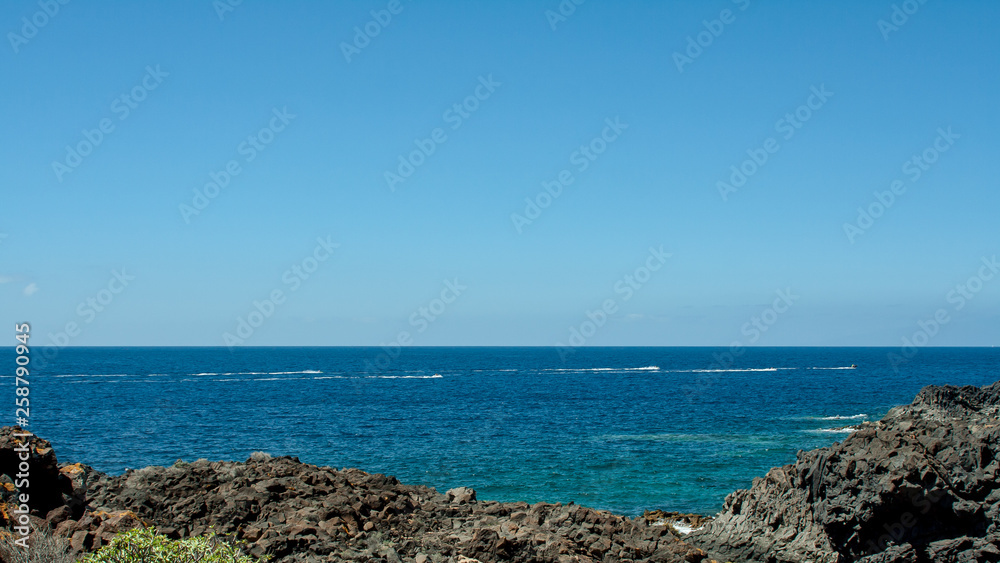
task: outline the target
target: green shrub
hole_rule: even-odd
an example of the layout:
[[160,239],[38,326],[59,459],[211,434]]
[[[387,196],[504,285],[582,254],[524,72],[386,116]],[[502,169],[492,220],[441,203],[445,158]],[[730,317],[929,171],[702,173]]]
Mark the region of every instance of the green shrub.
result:
[[172,540],[149,529],[136,528],[116,535],[108,545],[82,559],[82,563],[257,563],[261,561],[245,553],[240,545],[234,545],[214,534],[180,540]]

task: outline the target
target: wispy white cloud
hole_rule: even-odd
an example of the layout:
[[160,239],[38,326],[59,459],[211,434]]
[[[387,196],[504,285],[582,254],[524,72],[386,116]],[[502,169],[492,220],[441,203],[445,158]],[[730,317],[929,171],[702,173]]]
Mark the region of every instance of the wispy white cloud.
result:
[[35,282],[30,283],[24,288],[23,293],[25,296],[30,297],[36,293],[40,289]]
[[15,280],[13,278],[8,276],[0,275],[0,283],[9,283],[13,281]]

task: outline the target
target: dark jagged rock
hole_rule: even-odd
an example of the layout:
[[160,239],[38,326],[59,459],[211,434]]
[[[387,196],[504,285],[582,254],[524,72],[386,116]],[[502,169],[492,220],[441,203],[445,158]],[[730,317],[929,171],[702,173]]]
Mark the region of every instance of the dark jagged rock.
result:
[[167,467],[149,467],[116,477],[101,477],[89,499],[93,509],[116,513],[128,511],[177,537],[203,534],[211,530],[249,541],[255,554],[271,554],[281,561],[386,561],[415,562],[419,556],[430,562],[468,558],[483,561],[586,561],[623,560],[698,561],[705,556],[667,533],[663,527],[573,505],[478,502],[472,489],[460,488],[443,495],[431,488],[403,485],[393,478],[350,469],[342,471],[300,463],[296,458],[254,456],[245,463],[196,461]]
[[[301,463],[295,458],[255,454],[244,463],[199,461],[129,471],[119,476],[107,476],[79,463],[58,466],[48,443],[35,438],[39,481],[61,492],[34,509],[36,525],[47,524],[55,535],[67,539],[74,552],[91,552],[108,543],[117,532],[140,526],[153,526],[170,537],[181,538],[215,532],[247,541],[254,555],[272,555],[275,562],[382,561],[393,563],[491,562],[496,561],[569,563],[574,562],[619,561],[700,562],[706,555],[670,534],[666,526],[649,524],[644,518],[631,519],[575,505],[479,502],[473,489],[462,487],[441,494],[429,487],[401,485],[395,478],[353,469],[338,470]],[[15,429],[0,428],[0,442],[10,451],[18,444],[8,439]]]
[[917,561],[968,562],[1000,561],[1000,460],[1000,382],[983,388],[942,386],[923,388],[911,405],[893,408],[880,422],[865,425],[833,447],[799,453],[796,463],[771,470],[764,478],[755,479],[752,488],[730,494],[719,517],[686,539],[717,557],[736,561],[842,563],[848,562],[889,563]]
[[14,510],[21,505],[21,495],[27,495],[31,516],[44,519],[50,511],[59,508],[61,517],[77,517],[83,512],[85,500],[83,495],[74,493],[71,479],[61,473],[55,454],[49,442],[37,437],[18,426],[0,428],[0,500],[2,511],[0,515],[0,525],[9,524]]

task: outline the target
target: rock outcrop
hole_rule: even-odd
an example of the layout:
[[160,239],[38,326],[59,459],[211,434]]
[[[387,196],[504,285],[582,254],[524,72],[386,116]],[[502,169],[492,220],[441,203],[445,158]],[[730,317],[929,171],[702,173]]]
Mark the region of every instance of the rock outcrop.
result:
[[[78,517],[83,514],[85,506],[85,496],[80,488],[74,491],[72,479],[61,471],[51,444],[46,440],[39,438],[17,426],[0,428],[0,526],[10,526],[15,524],[15,515],[22,504],[29,507],[29,517],[44,518],[49,511],[57,508],[67,515]],[[28,503],[20,502],[21,495],[27,495]]]
[[755,479],[751,489],[730,493],[718,518],[687,538],[714,557],[733,561],[842,563],[849,562],[882,563],[927,561],[958,562],[1000,561],[1000,395],[1000,382],[983,388],[942,386],[923,388],[911,405],[893,408],[880,422],[865,425],[834,446],[798,454],[796,463],[771,470],[765,477]]
[[343,471],[301,463],[292,457],[270,458],[258,455],[243,463],[198,461],[131,471],[119,477],[101,477],[88,499],[93,509],[110,513],[132,512],[168,535],[179,537],[202,534],[212,529],[251,542],[253,554],[270,554],[280,561],[355,561],[424,562],[457,561],[463,557],[483,561],[700,561],[705,555],[679,540],[664,526],[651,526],[641,519],[631,519],[574,505],[483,502],[476,499],[475,491],[463,487],[440,494],[433,488],[403,485],[394,478],[353,469]]
[[[50,529],[55,536],[68,539],[73,552],[89,552],[106,545],[116,533],[136,526],[153,526],[170,537],[178,538],[215,532],[245,541],[254,555],[270,554],[275,562],[382,561],[393,563],[432,563],[468,561],[558,562],[619,561],[700,562],[705,553],[682,542],[671,527],[574,505],[484,502],[477,500],[474,489],[460,487],[441,494],[429,487],[401,485],[395,478],[353,469],[340,470],[301,463],[296,458],[255,454],[244,463],[199,461],[129,471],[119,476],[107,476],[79,463],[58,467],[49,443],[32,437],[32,488],[55,492],[31,503],[33,525]],[[18,428],[0,428],[0,462],[9,461],[9,452],[21,445],[11,437]],[[4,490],[11,496],[18,492],[9,482]]]

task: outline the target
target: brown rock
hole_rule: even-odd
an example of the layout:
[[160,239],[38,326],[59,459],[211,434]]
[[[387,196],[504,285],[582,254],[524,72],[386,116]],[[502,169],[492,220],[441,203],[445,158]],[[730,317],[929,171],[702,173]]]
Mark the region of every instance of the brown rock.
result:
[[92,543],[92,534],[85,530],[81,530],[74,533],[73,534],[70,540],[71,549],[78,552],[83,551],[91,547]]
[[54,528],[61,523],[72,518],[72,512],[69,507],[64,504],[49,511],[45,518],[46,522],[49,527]]
[[467,504],[476,502],[476,494],[474,490],[466,487],[459,487],[448,490],[446,493],[447,501],[451,503],[460,504]]

